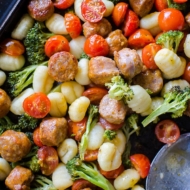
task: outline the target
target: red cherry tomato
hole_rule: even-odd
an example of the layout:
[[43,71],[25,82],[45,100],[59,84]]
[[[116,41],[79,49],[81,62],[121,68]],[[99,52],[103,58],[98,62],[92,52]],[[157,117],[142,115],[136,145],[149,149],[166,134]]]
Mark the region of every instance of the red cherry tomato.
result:
[[51,105],[50,101],[46,94],[42,93],[35,93],[25,98],[25,99],[23,103],[23,107],[25,112],[32,117],[37,118],[42,118],[44,117],[49,113]]
[[17,56],[21,55],[25,52],[25,48],[23,44],[20,41],[8,38],[9,39],[5,39],[0,45],[0,48],[1,52],[5,53],[12,56]]
[[96,161],[98,156],[98,150],[86,150],[84,156],[84,161],[91,162],[92,161]]
[[125,17],[123,25],[122,24],[122,29],[123,33],[126,37],[130,36],[132,33],[136,31],[136,30],[139,26],[139,19],[136,13],[131,10],[128,10]]
[[161,31],[178,30],[182,30],[182,29],[184,25],[184,19],[185,21],[183,14],[179,10],[172,8],[168,8],[163,10],[162,10],[159,15],[158,18],[158,23],[160,27],[163,30]]
[[80,20],[78,16],[77,16],[73,13],[66,13],[64,17],[65,19],[65,23],[66,29],[69,34],[72,37],[70,38],[75,38],[79,36],[81,34],[82,30],[82,25]]
[[106,7],[102,0],[83,0],[81,6],[81,11],[82,15],[86,21],[88,21],[94,23],[100,21],[102,19],[105,12],[106,11]]
[[66,9],[72,5],[74,4],[74,0],[55,0],[54,5],[56,8],[61,9]]
[[101,117],[99,117],[99,121],[101,125],[104,129],[112,130],[116,130],[120,129],[123,125],[125,123],[117,124],[109,123],[108,121]]
[[76,190],[89,189],[94,189],[95,187],[95,185],[84,179],[77,179],[79,180],[75,180],[72,186],[72,190]]
[[167,0],[155,0],[154,3],[156,10],[160,12],[161,11],[164,9],[168,8]]
[[154,43],[155,41],[152,35],[148,30],[144,29],[139,29],[137,30],[131,35],[130,36],[128,39],[128,46],[135,49],[142,48],[146,45],[148,45],[150,43]]
[[89,101],[93,104],[98,105],[103,97],[108,93],[108,90],[100,87],[94,87],[90,88],[84,91],[82,95],[83,96],[85,96],[91,100]]
[[96,34],[94,35],[93,35],[87,38],[84,44],[84,52],[90,57],[100,56],[104,56],[108,55],[109,51],[109,46],[107,42],[102,36]]
[[68,40],[63,36],[59,35],[56,35],[51,37],[46,41],[45,46],[45,54],[49,57],[50,57],[57,52],[64,51],[65,51],[69,52],[70,50],[70,48]]
[[36,145],[40,147],[44,146],[43,145],[40,139],[39,131],[40,129],[38,126],[33,132],[33,140]]
[[180,136],[180,132],[179,128],[177,124],[171,120],[164,120],[160,122],[156,125],[155,132],[156,136],[159,141],[167,144],[171,144],[175,142],[179,137]]
[[172,0],[176,3],[184,3],[188,1],[189,0]]
[[48,146],[44,146],[40,148],[39,149],[37,153],[38,158],[42,174],[46,175],[48,175],[46,176],[51,175],[58,165],[59,161],[58,155],[56,149],[52,147]]
[[145,66],[149,69],[156,69],[158,68],[156,64],[155,63],[154,58],[157,52],[161,49],[163,48],[159,45],[155,43],[151,43],[147,45],[142,49],[142,59]]
[[118,26],[123,22],[128,9],[128,4],[124,2],[121,2],[117,3],[114,7],[114,8],[112,12],[112,18],[115,25]]
[[190,62],[188,62],[185,69],[183,76],[183,80],[184,79],[188,82],[190,83]]
[[135,154],[130,156],[130,160],[135,169],[138,171],[142,179],[143,178],[147,177],[148,174],[150,169],[150,161],[148,157],[143,154]]

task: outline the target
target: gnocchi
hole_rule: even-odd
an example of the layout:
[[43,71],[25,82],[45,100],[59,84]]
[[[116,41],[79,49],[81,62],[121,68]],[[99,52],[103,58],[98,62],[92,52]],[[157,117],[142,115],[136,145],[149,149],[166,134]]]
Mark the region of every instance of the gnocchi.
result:
[[83,1],[84,0],[75,0],[74,3],[74,10],[76,15],[84,22],[85,22],[85,20],[83,16],[82,17],[81,9],[81,5]]
[[184,48],[184,52],[187,57],[190,58],[190,34],[187,34],[186,39],[185,37]]
[[1,87],[4,83],[6,79],[6,76],[5,71],[4,73],[1,69],[0,72],[0,85]]
[[133,186],[131,190],[145,190],[142,186],[138,185],[134,185],[136,186]]
[[114,3],[112,1],[106,0],[102,0],[106,7],[106,11],[103,16],[106,17],[110,16],[112,13],[114,7]]
[[0,158],[0,181],[4,180],[9,174],[10,173],[12,169],[8,162],[3,158]]

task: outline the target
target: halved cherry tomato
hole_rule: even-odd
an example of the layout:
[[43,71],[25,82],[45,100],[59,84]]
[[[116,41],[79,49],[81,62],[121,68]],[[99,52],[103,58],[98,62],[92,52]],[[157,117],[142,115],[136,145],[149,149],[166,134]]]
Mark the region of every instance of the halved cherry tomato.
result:
[[20,41],[8,38],[6,39],[0,44],[0,48],[1,52],[5,53],[12,56],[17,56],[21,55],[25,52],[25,48],[23,44]]
[[178,3],[184,3],[188,1],[189,0],[173,0],[173,2]]
[[164,9],[168,8],[168,5],[167,0],[155,0],[154,3],[156,10],[160,12],[161,11]]
[[159,15],[158,17],[158,21],[159,27],[163,30],[161,31],[177,30],[181,30],[183,28],[184,24],[184,20],[185,20],[183,15],[182,12],[174,8],[168,8],[163,10],[162,10]]
[[118,26],[124,21],[125,16],[127,12],[128,6],[128,4],[124,2],[121,2],[117,3],[114,7],[114,8],[112,12],[112,18],[115,25]]
[[23,107],[25,112],[32,117],[37,118],[42,118],[46,116],[49,112],[50,111],[51,103],[49,99],[46,94],[39,92],[40,93],[35,93],[31,95],[26,98],[25,99],[23,103]]
[[81,190],[87,188],[91,189],[95,189],[95,185],[84,179],[77,179],[79,180],[75,180],[72,186],[72,190]]
[[73,5],[75,0],[55,0],[54,5],[56,8],[61,9],[66,9],[72,5]]
[[182,75],[183,79],[185,79],[189,84],[190,82],[190,62],[188,62],[185,69],[183,76]]
[[108,55],[109,51],[109,46],[107,42],[102,36],[95,34],[87,38],[84,44],[84,52],[90,57],[100,56],[104,56]]
[[114,170],[109,171],[105,171],[100,168],[101,167],[98,168],[101,174],[108,179],[114,179],[118,177],[125,169],[123,165],[121,163],[120,167]]
[[148,174],[150,169],[150,161],[148,157],[143,154],[135,154],[130,156],[130,160],[135,169],[138,171],[142,179],[143,178],[147,177]]
[[98,154],[98,150],[86,150],[84,156],[84,161],[90,162],[93,161],[97,160]]
[[37,153],[37,155],[39,162],[42,174],[47,175],[47,176],[53,173],[53,172],[58,165],[59,161],[58,155],[56,149],[50,146],[44,146],[40,148],[39,149]]
[[125,123],[117,124],[109,123],[109,122],[100,116],[99,119],[99,121],[101,125],[104,129],[112,130],[116,130],[120,129],[123,125]]
[[128,46],[135,49],[142,48],[150,43],[154,43],[155,41],[152,35],[148,30],[144,29],[140,29],[136,30],[133,34],[129,36],[128,41]]
[[43,145],[40,139],[39,130],[41,129],[38,127],[34,129],[36,130],[33,131],[33,140],[36,145],[40,147],[44,146]]
[[126,14],[122,28],[122,30],[124,34],[127,38],[129,36],[134,32],[135,32],[138,27],[139,27],[139,23],[140,23],[139,19],[136,13],[131,10],[128,10]]
[[180,132],[179,128],[177,124],[171,120],[162,120],[164,121],[160,121],[156,126],[155,131],[156,136],[159,141],[167,144],[171,144],[175,142],[180,136]]
[[104,88],[98,87],[93,87],[91,88],[90,88],[86,90],[82,93],[82,96],[85,96],[91,100],[89,101],[93,104],[98,105],[103,97],[108,93],[108,90]]
[[142,60],[145,66],[149,69],[156,69],[158,68],[156,64],[155,63],[154,58],[157,52],[161,49],[163,48],[159,45],[155,43],[151,43],[147,45],[142,49]]
[[83,0],[81,6],[81,11],[82,15],[86,21],[88,21],[94,23],[100,21],[102,19],[105,12],[106,11],[106,7],[102,0]]
[[69,52],[70,50],[69,42],[68,41],[64,36],[60,35],[56,35],[51,37],[46,41],[45,46],[45,54],[49,57],[53,55],[54,53],[62,51],[66,51]]
[[75,38],[79,36],[81,34],[82,30],[82,25],[80,20],[78,16],[77,16],[73,13],[66,13],[64,17],[65,19],[65,23],[66,29],[69,34],[72,37],[70,38]]

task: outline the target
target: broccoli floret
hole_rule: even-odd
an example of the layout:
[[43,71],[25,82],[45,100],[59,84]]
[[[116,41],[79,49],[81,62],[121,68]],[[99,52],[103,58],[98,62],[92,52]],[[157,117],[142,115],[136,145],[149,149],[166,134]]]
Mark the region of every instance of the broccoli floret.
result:
[[98,107],[94,105],[90,105],[88,111],[88,118],[86,126],[86,130],[84,134],[82,136],[81,141],[79,145],[79,149],[80,155],[81,160],[84,160],[84,155],[88,145],[88,142],[89,134],[91,130],[97,122],[98,118]]
[[160,45],[164,48],[167,48],[175,52],[176,53],[178,49],[180,42],[184,36],[183,32],[175,30],[171,31],[173,30],[166,32],[160,35],[156,41],[156,43]]
[[177,118],[182,116],[187,107],[187,102],[190,98],[190,88],[188,87],[187,87],[183,90],[181,90],[179,86],[174,86],[169,92],[164,95],[164,100],[163,104],[162,104],[149,115],[142,121],[142,125],[145,127],[152,122],[158,117],[163,114],[167,113],[171,113],[171,117],[173,118]]
[[123,100],[127,105],[127,101],[130,101],[133,97],[134,94],[132,90],[127,83],[125,83],[124,79],[120,76],[115,76],[111,79],[111,83],[106,83],[105,86],[107,86],[109,89],[108,94],[109,92],[109,97],[117,100]]
[[35,175],[35,177],[31,184],[31,190],[57,190],[53,184],[52,180],[44,176],[40,175]]
[[88,162],[88,163],[81,161],[79,157],[77,156],[67,162],[66,167],[68,170],[70,174],[73,179],[73,180],[81,178],[86,180],[99,187],[103,189],[104,190],[114,190],[114,188],[110,182],[103,176],[100,173],[94,163]]
[[167,3],[169,8],[173,8],[183,11],[185,11],[187,6],[186,3],[176,3],[172,0],[167,0]]
[[90,60],[90,58],[86,53],[82,53],[80,57],[80,59],[85,58]]
[[104,138],[108,139],[109,140],[113,140],[116,136],[117,135],[116,131],[106,129],[104,133]]
[[33,65],[37,65],[39,64],[46,59],[45,51],[44,50],[44,46],[47,39],[54,35],[55,34],[46,31],[45,32],[46,28],[44,24],[45,23],[40,22],[36,22],[32,28],[31,28],[27,34],[25,40],[24,38],[24,43],[26,50],[27,59],[29,63]]
[[[19,95],[25,88],[32,84],[33,80],[33,76],[35,69],[40,65],[32,65],[25,67],[21,70],[12,72],[9,72],[6,83],[6,85],[8,92],[11,95],[9,96],[15,97]],[[40,64],[41,65],[47,65],[48,63],[48,61],[46,61]]]

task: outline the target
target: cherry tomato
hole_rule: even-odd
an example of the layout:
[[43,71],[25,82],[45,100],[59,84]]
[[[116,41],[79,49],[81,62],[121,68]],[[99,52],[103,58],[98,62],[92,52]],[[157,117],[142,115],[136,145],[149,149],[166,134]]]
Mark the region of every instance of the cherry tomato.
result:
[[78,16],[77,16],[73,13],[66,13],[64,17],[65,19],[65,23],[66,29],[69,34],[72,37],[70,38],[75,38],[79,36],[81,34],[82,30],[82,25],[80,20]]
[[182,75],[183,79],[185,79],[189,84],[190,82],[190,62],[188,62],[185,69],[183,76]]
[[101,125],[104,129],[112,130],[116,130],[120,129],[123,125],[125,123],[117,124],[109,123],[108,121],[101,117],[99,117],[99,121]]
[[58,165],[59,161],[58,155],[56,149],[50,146],[44,146],[40,148],[39,149],[37,153],[38,158],[42,174],[47,175],[47,176],[53,173],[53,172]]
[[151,43],[147,45],[142,49],[142,60],[144,64],[149,69],[156,69],[158,68],[156,64],[155,63],[154,58],[157,52],[161,49],[163,48],[159,45],[155,43]]
[[91,162],[92,161],[96,161],[98,156],[98,150],[86,150],[84,156],[84,161]]
[[156,10],[160,12],[161,11],[164,9],[168,8],[167,0],[155,0],[154,3]]
[[124,2],[121,2],[117,3],[114,7],[114,8],[112,12],[112,18],[115,25],[118,26],[124,21],[125,16],[127,12],[128,6],[128,4]]
[[189,0],[173,0],[173,2],[178,3],[184,3],[188,1]]
[[143,154],[135,154],[130,156],[130,160],[135,169],[138,171],[142,179],[143,178],[147,177],[148,174],[150,169],[150,161],[148,157]]
[[84,44],[84,52],[90,57],[100,56],[104,56],[108,55],[109,51],[109,46],[107,42],[102,36],[95,34],[87,38]]
[[72,5],[73,5],[75,0],[55,0],[54,5],[56,8],[61,9],[66,9]]
[[81,190],[87,188],[91,189],[95,189],[95,185],[84,179],[77,179],[79,180],[75,180],[72,186],[72,190]]
[[70,48],[68,40],[63,36],[59,35],[56,35],[51,37],[46,41],[45,46],[45,54],[49,57],[50,57],[57,52],[64,51],[65,51],[69,52],[70,50]]
[[179,10],[172,8],[168,8],[163,10],[162,10],[159,15],[158,18],[158,23],[160,27],[163,30],[161,31],[178,30],[182,30],[182,29],[184,25],[184,19],[185,21],[183,14]]
[[135,32],[138,27],[139,27],[139,23],[140,23],[139,19],[136,13],[131,10],[128,10],[125,17],[124,22],[122,26],[122,30],[124,34],[127,38],[129,36],[134,32]]
[[154,43],[155,41],[152,35],[148,30],[144,29],[139,29],[137,30],[131,35],[130,36],[128,39],[128,46],[135,49],[142,48],[150,43]]
[[175,142],[179,137],[180,136],[180,132],[179,128],[177,124],[171,120],[164,120],[160,122],[156,125],[155,132],[156,136],[160,142],[166,143],[167,144],[171,144]]
[[50,111],[51,103],[49,99],[46,94],[42,93],[38,92],[40,93],[35,93],[31,95],[26,98],[25,99],[23,103],[23,107],[25,112],[32,117],[37,118],[42,118],[46,116],[49,112]]
[[99,170],[102,175],[108,179],[114,179],[118,177],[125,169],[123,165],[121,163],[120,167],[114,170],[108,171],[106,171],[102,170],[99,166]]
[[103,18],[103,16],[106,11],[106,7],[102,0],[83,0],[81,6],[81,10],[82,16],[83,16],[85,20],[90,22],[95,23],[99,21]]
[[108,93],[108,90],[100,87],[94,87],[90,88],[84,91],[82,95],[83,96],[85,96],[91,100],[89,101],[93,104],[98,105],[103,97]]
[[40,139],[39,131],[40,129],[38,126],[33,132],[33,140],[36,145],[40,147],[44,146],[43,145]]
[[25,52],[25,48],[23,44],[20,41],[8,38],[6,39],[0,44],[0,48],[1,52],[5,53],[12,56],[17,56],[21,55]]

